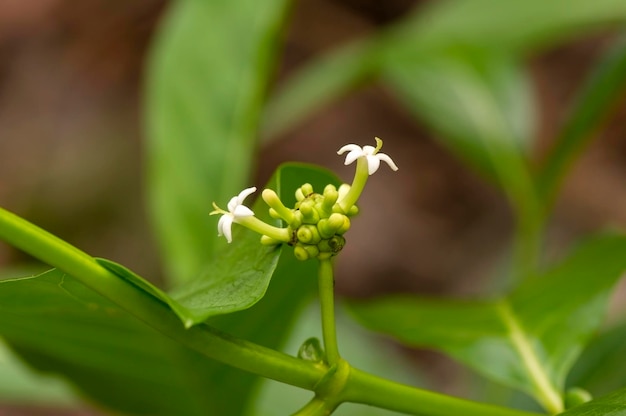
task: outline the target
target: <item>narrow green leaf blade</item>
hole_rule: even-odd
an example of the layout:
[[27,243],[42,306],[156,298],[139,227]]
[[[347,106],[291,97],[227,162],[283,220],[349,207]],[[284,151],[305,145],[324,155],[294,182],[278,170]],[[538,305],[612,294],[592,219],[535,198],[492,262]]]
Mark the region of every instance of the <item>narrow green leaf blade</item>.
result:
[[449,300],[445,301],[430,300],[411,297],[390,297],[375,301],[351,305],[358,319],[371,329],[389,334],[408,344],[441,350],[497,381],[527,392],[547,407],[556,406],[563,389],[566,375],[593,332],[599,326],[612,287],[626,268],[626,236],[612,235],[592,239],[577,250],[559,266],[542,276],[527,281],[507,298],[502,300],[468,301]]
[[469,162],[480,172],[492,177],[505,188],[519,189],[527,186],[520,179],[530,180],[525,156],[534,138],[534,109],[528,81],[520,66],[509,56],[468,49],[461,49],[448,52],[439,56],[417,57],[411,60],[397,61],[384,69],[384,78],[399,97],[416,116],[441,134],[436,137],[459,156]]
[[217,238],[205,216],[213,201],[226,201],[245,187],[252,165],[259,114],[275,51],[275,41],[287,4],[287,0],[220,2],[190,0],[173,2],[155,43],[149,63],[146,101],[148,182],[151,212],[166,267],[166,276],[174,283],[182,283],[201,273],[207,258],[216,248]]
[[597,128],[607,117],[612,109],[623,96],[626,85],[626,36],[622,36],[616,43],[601,59],[580,91],[568,118],[552,150],[538,174],[537,181],[541,196],[548,202],[554,198],[563,177],[567,169],[590,141],[594,139],[594,133]]
[[626,372],[624,366],[624,357],[626,357],[626,322],[603,331],[594,338],[574,366],[567,379],[568,387],[581,387],[589,391],[593,394],[605,394],[616,389],[626,386]]

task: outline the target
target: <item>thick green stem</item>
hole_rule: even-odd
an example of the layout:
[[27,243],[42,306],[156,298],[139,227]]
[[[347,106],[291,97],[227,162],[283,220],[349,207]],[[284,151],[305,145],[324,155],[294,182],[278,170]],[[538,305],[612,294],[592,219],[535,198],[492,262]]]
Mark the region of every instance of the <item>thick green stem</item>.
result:
[[331,366],[337,363],[340,358],[336,334],[334,306],[334,278],[331,259],[320,260],[318,281],[321,310],[322,330],[325,351],[328,364]]
[[311,390],[325,374],[325,370],[313,364],[243,340],[234,338],[207,325],[199,325],[186,330],[178,317],[162,302],[134,286],[100,265],[90,256],[67,243],[4,209],[0,208],[0,239],[69,274],[103,296],[109,299],[142,321],[169,337],[211,358],[252,373],[296,386]]
[[539,416],[539,414],[469,401],[407,386],[389,381],[353,368],[352,367],[343,397],[345,401],[360,403],[418,416],[525,416]]

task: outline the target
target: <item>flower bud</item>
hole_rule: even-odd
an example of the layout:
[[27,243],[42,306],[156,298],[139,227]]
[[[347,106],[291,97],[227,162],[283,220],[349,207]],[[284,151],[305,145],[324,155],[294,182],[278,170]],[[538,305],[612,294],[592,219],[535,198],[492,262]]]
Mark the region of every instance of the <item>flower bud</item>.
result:
[[345,238],[336,235],[331,238],[321,240],[317,246],[321,253],[331,253],[331,255],[335,255],[342,250],[345,244]]
[[273,209],[278,216],[278,218],[283,218],[289,225],[293,220],[293,211],[285,207],[284,205],[276,193],[276,192],[270,189],[264,189],[262,193],[262,198],[267,204],[270,208],[270,215],[273,216],[271,210]]
[[324,211],[329,213],[332,212],[332,208],[337,201],[339,195],[337,190],[335,186],[330,184],[325,187],[323,194],[322,207]]
[[317,244],[321,239],[319,232],[316,226],[312,225],[303,225],[297,229],[297,239],[303,243],[308,244]]
[[327,239],[331,237],[335,234],[335,230],[331,227],[328,226],[328,219],[322,219],[317,223],[317,227],[320,235],[322,239]]
[[300,211],[302,215],[302,222],[306,224],[316,224],[320,219],[319,213],[317,211],[314,206],[314,201],[310,199],[307,199],[300,204],[299,212]]
[[314,193],[314,191],[312,185],[308,183],[304,183],[300,188],[305,198]]
[[300,202],[304,200],[305,199],[305,195],[303,193],[301,188],[298,188],[295,192],[295,196],[297,201]]
[[273,208],[269,208],[269,214],[272,218],[277,219],[282,219],[282,218]]
[[303,217],[302,213],[298,210],[297,210],[295,211],[294,212],[294,218],[290,225],[292,228],[296,229],[302,225],[303,221]]
[[345,215],[343,215],[343,223],[336,232],[336,234],[342,235],[349,230],[351,223],[350,219]]
[[316,258],[319,254],[320,253],[318,247],[315,245],[306,245],[302,247],[308,252],[309,258]]
[[277,245],[281,244],[283,242],[265,235],[262,235],[260,239],[261,244],[268,246]]
[[308,253],[305,248],[300,245],[296,245],[294,248],[294,254],[297,259],[301,261],[304,261],[310,258]]
[[324,359],[325,355],[319,339],[315,337],[311,337],[304,341],[304,342],[300,347],[297,354],[298,358],[308,361],[316,363],[321,363]]

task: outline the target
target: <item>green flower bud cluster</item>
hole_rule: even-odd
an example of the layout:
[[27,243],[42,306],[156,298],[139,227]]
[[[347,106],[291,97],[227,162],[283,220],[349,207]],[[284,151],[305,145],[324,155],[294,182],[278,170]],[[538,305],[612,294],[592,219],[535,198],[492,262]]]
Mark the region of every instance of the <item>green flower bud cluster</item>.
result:
[[[345,239],[343,235],[350,227],[350,217],[358,213],[358,208],[354,205],[346,212],[340,207],[338,200],[349,191],[349,185],[345,184],[338,189],[333,185],[327,185],[322,194],[315,193],[311,184],[306,183],[296,190],[295,195],[297,201],[293,210],[284,206],[274,191],[267,189],[263,191],[262,197],[270,207],[269,213],[273,218],[282,219],[288,224],[287,229],[291,238],[288,244],[294,247],[294,256],[300,260],[305,260],[316,258],[321,260],[330,258],[338,253],[345,246]],[[265,244],[275,244],[279,242],[264,235],[261,240]]]

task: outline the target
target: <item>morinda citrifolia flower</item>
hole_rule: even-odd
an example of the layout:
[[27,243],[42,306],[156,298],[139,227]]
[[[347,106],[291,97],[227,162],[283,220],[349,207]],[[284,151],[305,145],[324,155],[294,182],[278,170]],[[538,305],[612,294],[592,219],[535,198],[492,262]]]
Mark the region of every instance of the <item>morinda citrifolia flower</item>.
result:
[[237,222],[243,218],[254,216],[254,212],[243,204],[245,198],[256,191],[256,187],[251,187],[243,190],[238,195],[231,198],[227,205],[228,209],[228,212],[221,210],[214,202],[215,211],[211,212],[211,215],[218,214],[222,214],[218,223],[218,236],[224,236],[229,244],[232,242],[232,232],[231,228],[233,222]]
[[348,144],[339,149],[337,153],[339,156],[348,151],[344,164],[349,165],[360,158],[364,158],[366,160],[368,169],[368,174],[371,175],[377,171],[380,165],[380,162],[383,161],[387,163],[393,171],[397,171],[398,168],[390,157],[383,153],[379,153],[379,151],[382,147],[382,140],[377,137],[375,138],[377,145],[377,147],[367,145],[362,147],[355,144]]
[[245,189],[228,202],[228,211],[223,210],[213,203],[215,210],[210,214],[223,214],[218,223],[218,235],[224,235],[229,243],[233,240],[231,229],[233,221],[262,235],[261,242],[266,245],[286,243],[294,247],[294,255],[301,260],[316,258],[322,260],[337,254],[345,244],[344,234],[350,227],[350,217],[359,212],[356,203],[369,176],[377,171],[382,160],[395,172],[398,168],[389,156],[378,151],[382,148],[382,140],[375,138],[377,147],[349,144],[339,149],[338,154],[348,153],[345,160],[346,165],[357,161],[355,176],[351,185],[344,184],[337,188],[331,184],[327,185],[321,193],[315,192],[311,184],[304,184],[295,191],[296,201],[294,208],[287,208],[272,189],[265,189],[262,194],[263,199],[269,207],[269,216],[281,220],[287,225],[283,228],[274,227],[256,218],[251,210],[242,204],[245,198],[257,190],[253,187]]

